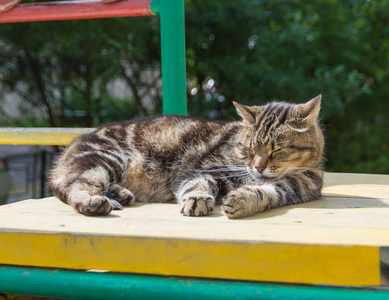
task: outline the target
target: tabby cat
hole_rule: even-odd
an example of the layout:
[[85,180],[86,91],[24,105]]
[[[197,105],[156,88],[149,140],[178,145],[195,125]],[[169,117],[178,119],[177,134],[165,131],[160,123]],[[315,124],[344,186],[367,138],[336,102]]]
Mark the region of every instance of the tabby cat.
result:
[[212,212],[216,202],[222,203],[222,210],[228,218],[239,218],[246,217],[265,210],[282,206],[310,201],[320,197],[322,185],[322,159],[324,140],[322,132],[318,124],[321,95],[303,104],[291,104],[283,102],[276,102],[261,106],[245,106],[234,102],[237,112],[242,118],[242,122],[223,122],[209,121],[179,116],[163,116],[106,125],[93,132],[78,137],[56,160],[50,175],[50,186],[56,196],[82,214],[90,216],[100,216],[109,214],[112,209],[122,209],[122,206],[129,206],[136,202],[178,202],[180,211],[184,216],[204,216]]

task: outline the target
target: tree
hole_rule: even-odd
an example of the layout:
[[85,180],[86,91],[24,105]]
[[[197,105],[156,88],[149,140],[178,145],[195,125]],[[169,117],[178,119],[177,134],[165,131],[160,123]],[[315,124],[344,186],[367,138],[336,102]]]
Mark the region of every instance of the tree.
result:
[[[15,93],[23,100],[21,108],[27,114],[32,111],[31,119],[38,113],[41,117],[46,116],[48,126],[71,126],[78,125],[90,127],[113,117],[129,118],[149,113],[141,99],[158,88],[157,82],[160,76],[157,70],[152,83],[142,77],[148,69],[159,70],[160,63],[158,25],[154,20],[133,19],[131,23],[126,19],[110,19],[100,20],[12,24],[0,25],[0,34],[2,49],[0,56],[0,65],[2,77],[1,85],[2,93]],[[116,77],[126,81],[131,92],[130,103],[116,99],[108,90],[108,83],[116,79]],[[26,121],[17,119],[12,122],[20,126]],[[74,118],[77,111],[81,113],[82,118]],[[130,110],[123,113],[123,107],[118,108],[119,104]],[[103,110],[107,111],[108,115],[100,116]],[[156,98],[160,103],[160,92]],[[130,32],[122,28],[131,28]]]

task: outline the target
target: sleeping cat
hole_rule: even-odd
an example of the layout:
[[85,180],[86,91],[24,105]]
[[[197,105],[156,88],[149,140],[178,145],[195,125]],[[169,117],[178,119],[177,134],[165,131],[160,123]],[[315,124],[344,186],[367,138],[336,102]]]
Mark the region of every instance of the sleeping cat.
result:
[[135,201],[144,202],[178,202],[180,212],[186,216],[204,216],[212,212],[216,202],[222,203],[222,210],[228,218],[242,218],[272,208],[314,200],[320,198],[322,185],[322,159],[324,140],[322,132],[318,124],[321,95],[303,104],[292,104],[281,102],[276,102],[261,106],[246,106],[233,102],[241,118],[242,122],[223,122],[209,121],[179,116],[164,116],[107,125],[75,139],[56,160],[50,175],[50,186],[55,195],[64,202],[72,206],[76,211],[89,216],[100,216],[109,214],[113,210],[132,205]]

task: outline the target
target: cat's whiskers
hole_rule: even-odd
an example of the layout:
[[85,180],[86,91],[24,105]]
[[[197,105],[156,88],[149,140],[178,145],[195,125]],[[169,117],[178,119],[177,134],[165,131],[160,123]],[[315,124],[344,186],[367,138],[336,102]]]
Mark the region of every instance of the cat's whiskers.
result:
[[227,168],[225,169],[220,169],[204,170],[196,170],[194,171],[199,171],[201,173],[211,173],[228,172],[237,172],[242,170],[238,169],[234,170],[232,169]]
[[290,152],[283,148],[280,148],[280,153],[282,151],[286,151],[284,152],[288,153]]
[[277,142],[279,135],[280,137],[281,132],[279,132],[274,140],[275,144]]
[[246,169],[246,165],[238,165],[234,164],[232,165],[228,165],[224,164],[223,167],[227,167],[238,168]]
[[299,170],[311,170],[315,171],[316,170],[315,168],[307,167],[285,167],[279,174],[274,177],[275,179],[276,177],[276,181],[280,181],[283,176],[284,175],[288,173],[290,172],[288,171]]
[[290,141],[276,142],[275,145],[283,144],[292,142],[291,139]]
[[245,172],[241,172],[239,173],[226,176],[221,176],[215,178],[217,179],[233,178],[240,178],[240,179],[245,177],[249,175],[247,171]]
[[312,170],[316,170],[316,168],[306,167],[284,167],[287,169],[297,169]]
[[223,172],[231,172],[246,171],[246,167],[234,166],[223,166],[225,167],[214,169],[205,169],[207,170],[200,169],[196,169],[194,170],[203,173]]

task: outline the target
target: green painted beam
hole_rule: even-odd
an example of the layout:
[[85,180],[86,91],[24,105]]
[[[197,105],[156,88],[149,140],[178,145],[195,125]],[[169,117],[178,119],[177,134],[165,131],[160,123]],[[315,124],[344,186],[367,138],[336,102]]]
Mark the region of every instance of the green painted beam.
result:
[[161,44],[162,66],[163,107],[163,114],[178,114],[187,115],[186,71],[185,36],[185,21],[184,0],[153,0],[150,5],[150,10],[155,13],[159,13],[161,26]]
[[22,294],[38,296],[57,297],[67,299],[201,299],[308,299],[316,300],[327,299],[380,300],[389,299],[389,290],[370,290],[335,288],[266,284],[261,284],[226,281],[211,281],[186,279],[120,274],[38,269],[4,266],[0,268],[0,293],[15,294]]

